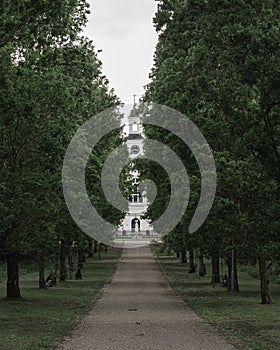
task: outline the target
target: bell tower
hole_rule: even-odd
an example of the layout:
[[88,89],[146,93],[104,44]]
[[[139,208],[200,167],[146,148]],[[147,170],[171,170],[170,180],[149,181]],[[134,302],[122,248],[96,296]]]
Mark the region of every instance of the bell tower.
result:
[[129,130],[129,134],[127,140],[127,144],[129,152],[129,154],[131,158],[135,158],[136,156],[143,155],[143,148],[144,140],[142,127],[140,114],[139,113],[136,109],[134,104],[133,110],[132,109],[128,118]]
[[[134,241],[150,241],[150,239],[157,237],[157,233],[154,232],[153,227],[148,219],[143,219],[143,215],[146,213],[148,206],[146,193],[141,191],[140,187],[139,174],[137,170],[134,170],[130,172],[133,188],[128,199],[129,202],[128,211],[122,223],[119,227],[117,235],[118,238],[128,238],[130,243]],[[144,155],[144,144],[145,138],[141,121],[141,114],[137,108],[134,99],[134,104],[127,119],[127,125],[128,135],[126,139],[126,142],[130,159],[135,159],[140,156]]]
[[142,132],[141,128],[140,117],[137,111],[134,106],[130,113],[129,118],[129,135],[140,135]]

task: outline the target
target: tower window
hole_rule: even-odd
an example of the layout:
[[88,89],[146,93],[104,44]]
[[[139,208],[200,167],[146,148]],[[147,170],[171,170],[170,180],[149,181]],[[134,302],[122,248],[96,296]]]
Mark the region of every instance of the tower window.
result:
[[136,122],[134,122],[132,126],[132,131],[137,132],[138,130],[138,126]]

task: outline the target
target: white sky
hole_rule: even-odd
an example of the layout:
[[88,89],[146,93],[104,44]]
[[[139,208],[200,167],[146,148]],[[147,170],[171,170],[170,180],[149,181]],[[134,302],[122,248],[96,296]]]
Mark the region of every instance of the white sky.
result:
[[103,64],[103,72],[110,82],[110,87],[114,88],[117,95],[124,103],[133,103],[133,95],[136,94],[138,100],[144,92],[143,86],[149,82],[148,76],[153,64],[153,56],[157,40],[157,35],[153,26],[152,19],[156,10],[156,0],[90,0],[91,8],[91,12],[88,25],[84,32],[94,43],[96,50],[102,49],[103,51],[97,55]]

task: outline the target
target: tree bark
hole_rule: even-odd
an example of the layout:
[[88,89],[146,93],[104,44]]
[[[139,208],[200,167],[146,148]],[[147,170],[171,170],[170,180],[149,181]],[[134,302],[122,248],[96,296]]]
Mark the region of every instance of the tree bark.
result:
[[194,256],[194,252],[195,251],[191,250],[189,252],[189,265],[190,263],[189,273],[195,273],[195,267]]
[[94,240],[94,253],[96,254],[98,251],[98,245],[99,245],[97,240]]
[[39,263],[39,289],[45,289],[45,272],[44,261],[42,258]]
[[187,257],[186,250],[184,247],[181,251],[181,255],[180,253],[181,259],[181,263],[183,264],[187,263]]
[[212,266],[212,279],[211,284],[212,282],[213,286],[217,283],[221,283],[220,276],[219,256],[217,255],[213,256],[212,256],[211,260]]
[[74,272],[74,263],[73,250],[72,246],[69,246],[68,249],[68,258],[69,274],[69,279],[71,280],[73,278]]
[[101,257],[101,242],[98,242],[98,258],[100,261]]
[[9,254],[7,257],[7,298],[10,299],[21,299],[21,296],[19,284],[19,271],[18,258],[18,254],[14,253],[15,254]]
[[206,274],[206,268],[204,263],[203,256],[200,251],[201,250],[198,250],[197,257],[197,273],[199,277],[204,277]]
[[93,239],[89,239],[88,242],[88,258],[92,258],[93,256]]
[[79,247],[78,250],[78,268],[83,268],[83,263],[87,262],[86,261],[85,256],[83,250],[83,248]]
[[60,281],[62,282],[66,281],[67,277],[66,256],[67,258],[67,245],[65,241],[66,240],[61,240],[60,255]]
[[[232,251],[230,251],[229,250],[227,259],[228,273],[228,291],[234,291],[239,292],[239,288],[237,270],[237,265],[236,250]],[[234,275],[233,277],[232,275],[232,271]],[[232,265],[233,262],[233,267]]]
[[272,303],[271,294],[270,296],[269,277],[269,273],[267,263],[263,249],[261,248],[259,252],[258,261],[259,259],[259,264],[260,282],[261,302],[261,304],[270,304]]

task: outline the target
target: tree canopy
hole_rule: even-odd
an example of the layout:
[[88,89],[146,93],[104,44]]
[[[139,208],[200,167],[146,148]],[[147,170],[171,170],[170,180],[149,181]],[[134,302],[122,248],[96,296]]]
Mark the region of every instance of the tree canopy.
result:
[[[213,257],[225,257],[230,264],[229,253],[234,250],[240,258],[246,256],[248,260],[259,261],[261,281],[261,295],[263,303],[271,303],[268,285],[268,261],[274,260],[271,247],[279,251],[279,220],[276,214],[278,210],[279,186],[280,125],[277,116],[279,112],[279,7],[277,1],[237,1],[159,0],[158,10],[154,18],[154,25],[159,34],[159,40],[156,50],[152,71],[150,75],[151,83],[146,87],[145,100],[171,107],[183,113],[195,123],[203,133],[214,153],[217,168],[218,184],[216,199],[210,215],[201,229],[192,236],[186,231],[191,219],[190,211],[186,212],[183,222],[171,234],[185,238],[180,240],[166,237],[166,242],[181,242],[181,249],[198,249]],[[145,129],[148,137],[157,138],[177,151],[189,171],[192,188],[190,206],[194,208],[200,195],[200,177],[193,159],[187,150],[171,136],[149,127]],[[159,214],[155,212],[151,216]]]
[[[64,156],[69,143],[79,126],[102,110],[118,105],[119,101],[114,92],[109,90],[107,78],[103,76],[101,63],[97,57],[95,49],[91,41],[81,35],[81,30],[86,23],[89,10],[89,3],[83,0],[51,1],[7,1],[0,3],[0,60],[1,64],[0,81],[0,127],[1,131],[0,168],[0,180],[1,192],[0,196],[1,224],[0,235],[1,255],[7,257],[8,264],[13,265],[8,276],[7,297],[20,297],[16,267],[18,254],[34,254],[40,262],[58,252],[60,242],[66,242],[70,245],[75,241],[82,239],[83,235],[75,225],[67,209],[62,192],[61,175]],[[114,143],[121,142],[120,130],[113,137],[111,144],[105,144],[92,152],[97,154],[90,159],[88,167],[99,168],[98,163],[108,152]],[[108,204],[103,200],[99,200],[100,194],[96,189],[89,194],[101,211]],[[92,186],[100,181],[100,173],[90,173]],[[123,216],[114,214],[113,221],[117,224]]]

